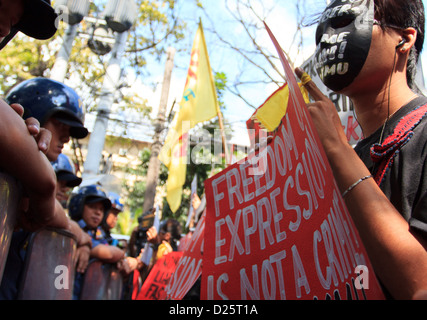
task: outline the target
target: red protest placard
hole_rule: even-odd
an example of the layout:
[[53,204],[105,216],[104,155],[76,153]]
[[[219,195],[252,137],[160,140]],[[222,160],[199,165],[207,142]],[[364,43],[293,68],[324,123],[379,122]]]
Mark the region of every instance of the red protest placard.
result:
[[214,300],[223,299],[241,300],[284,299],[384,299],[383,295],[364,247],[334,180],[332,172],[312,123],[295,79],[288,63],[282,54],[290,91],[288,110],[273,140],[257,154],[252,155],[206,181],[205,188],[207,203],[204,258],[202,280],[202,299]]
[[177,264],[183,253],[181,252],[172,252],[162,257],[162,258],[157,261],[150,272],[141,289],[136,299],[137,300],[161,300],[164,296],[164,291],[172,275],[175,271]]
[[171,278],[168,285],[165,290],[166,294],[166,299],[171,300],[182,300],[196,282],[202,273],[202,267],[203,259],[202,255],[203,249],[205,225],[206,212],[205,210],[195,230],[185,248],[184,253],[177,266],[175,272]]

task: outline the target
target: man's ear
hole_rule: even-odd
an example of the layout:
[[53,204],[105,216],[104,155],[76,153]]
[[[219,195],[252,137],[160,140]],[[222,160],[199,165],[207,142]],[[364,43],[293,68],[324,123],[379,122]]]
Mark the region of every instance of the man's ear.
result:
[[417,37],[417,32],[415,28],[409,27],[411,28],[407,28],[400,31],[401,33],[401,39],[399,43],[397,45],[396,49],[400,50],[401,52],[405,52],[410,50],[415,44]]

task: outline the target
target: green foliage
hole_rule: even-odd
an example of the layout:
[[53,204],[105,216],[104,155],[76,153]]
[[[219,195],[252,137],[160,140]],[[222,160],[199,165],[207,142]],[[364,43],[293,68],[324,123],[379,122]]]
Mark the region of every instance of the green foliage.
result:
[[54,62],[54,56],[47,48],[48,41],[37,41],[18,34],[4,49],[0,51],[0,94],[4,95],[16,84],[28,79],[35,77],[47,76],[47,70],[53,66]]
[[137,218],[129,211],[124,211],[119,214],[118,217],[117,223],[115,227],[112,231],[112,233],[126,235],[130,236],[134,228],[138,225]]
[[223,96],[226,89],[227,83],[227,77],[225,73],[223,72],[219,72],[215,73],[215,84],[217,91],[218,100],[221,110],[224,109],[225,109],[224,101],[223,100]]
[[[127,195],[126,201],[126,205],[129,207],[130,211],[135,213],[135,216],[142,214],[142,208],[143,206],[146,188],[146,183],[145,178],[147,174],[151,153],[150,149],[146,148],[140,151],[139,158],[140,164],[136,168],[128,167],[124,169],[127,176],[135,176],[138,178],[131,185],[128,180],[123,180],[123,187]],[[163,164],[161,167],[159,178],[159,185],[161,186],[166,183],[168,174],[167,169]]]
[[146,187],[146,183],[144,178],[146,175],[148,166],[149,158],[151,153],[149,149],[145,149],[140,152],[140,164],[137,168],[125,167],[125,173],[137,177],[136,181],[134,181],[133,185],[129,185],[128,181],[124,179],[123,185],[124,189],[128,195],[126,199],[126,204],[130,209],[131,212],[135,212],[143,206],[143,201],[145,193]]

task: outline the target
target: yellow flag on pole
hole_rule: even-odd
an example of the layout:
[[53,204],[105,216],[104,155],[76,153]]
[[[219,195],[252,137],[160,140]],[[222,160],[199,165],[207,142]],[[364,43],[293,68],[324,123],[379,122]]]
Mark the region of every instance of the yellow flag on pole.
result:
[[207,121],[218,115],[219,108],[213,75],[211,69],[201,21],[194,40],[191,56],[191,60],[182,100],[179,104],[179,109],[176,113],[170,128],[163,147],[160,153],[159,158],[169,170],[167,185],[167,200],[172,212],[176,212],[181,204],[182,192],[182,188],[185,182],[186,172],[188,144],[187,143],[189,130],[193,128],[197,123]]

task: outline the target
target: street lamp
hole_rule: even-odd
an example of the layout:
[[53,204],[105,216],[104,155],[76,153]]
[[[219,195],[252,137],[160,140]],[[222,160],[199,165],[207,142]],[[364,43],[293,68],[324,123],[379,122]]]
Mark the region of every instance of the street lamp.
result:
[[90,0],[56,0],[54,6],[56,10],[65,9],[63,13],[64,20],[67,24],[71,25],[75,25],[80,23],[83,19],[89,13],[90,5]]
[[107,4],[104,11],[103,15],[108,25],[113,31],[121,33],[129,30],[132,26],[135,21],[136,21],[138,9],[134,0],[110,0]]
[[90,7],[90,0],[57,0],[54,7],[56,12],[61,11],[61,17],[68,25],[63,38],[63,43],[59,51],[54,65],[51,71],[51,78],[60,82],[64,82],[68,67],[68,63],[74,40],[77,34],[78,25],[84,17],[88,15]]
[[137,16],[137,7],[134,0],[109,0],[106,5],[104,11],[101,15],[103,19],[97,19],[93,22],[91,38],[88,41],[89,48],[95,53],[99,55],[104,55],[108,53],[112,50],[112,45],[115,41],[111,42],[112,37],[110,31],[120,33],[128,31],[136,20]]
[[91,35],[88,41],[88,46],[91,50],[93,52],[98,55],[105,55],[112,51],[112,45],[114,44],[114,40],[111,36],[108,27],[104,24],[96,22],[92,26],[92,30]]

